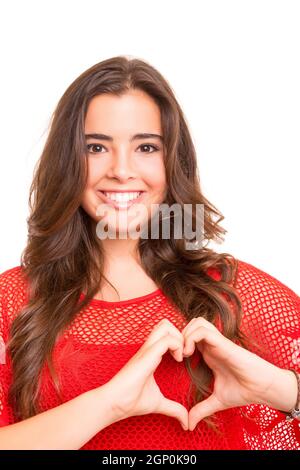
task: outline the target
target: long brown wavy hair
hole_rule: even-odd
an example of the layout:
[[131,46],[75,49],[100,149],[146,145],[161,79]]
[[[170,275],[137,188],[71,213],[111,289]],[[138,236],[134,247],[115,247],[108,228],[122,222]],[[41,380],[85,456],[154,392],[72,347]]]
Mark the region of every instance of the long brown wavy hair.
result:
[[[240,330],[242,304],[234,287],[237,269],[237,260],[228,253],[218,254],[206,246],[211,239],[219,243],[227,231],[219,225],[224,217],[204,196],[201,190],[195,149],[182,111],[169,84],[155,68],[142,60],[118,56],[97,63],[81,74],[67,89],[59,101],[51,117],[50,129],[43,151],[35,168],[29,196],[28,239],[21,257],[21,265],[25,276],[29,282],[29,300],[12,322],[8,347],[12,362],[13,378],[8,397],[17,420],[25,419],[40,412],[38,403],[41,373],[44,364],[48,363],[58,394],[61,385],[52,364],[52,352],[58,338],[80,310],[85,307],[98,291],[102,280],[104,256],[92,220],[81,207],[81,201],[87,178],[87,153],[84,132],[85,117],[90,100],[97,95],[108,93],[120,96],[131,89],[139,89],[150,95],[160,108],[162,128],[166,151],[164,156],[167,182],[167,195],[164,203],[192,204],[193,228],[196,228],[196,204],[204,204],[203,242],[201,249],[187,250],[184,239],[139,238],[138,248],[143,268],[173,304],[180,309],[187,320],[201,316],[213,323],[219,322],[226,337],[247,348],[247,339]],[[203,360],[196,368],[191,366],[191,358],[186,358],[185,363],[195,389],[195,402],[204,399],[211,392],[212,372]],[[206,273],[208,268],[216,268],[221,274],[221,280],[215,280]],[[206,418],[207,423],[216,429],[212,419]],[[79,296],[82,291],[87,293],[80,303]]]

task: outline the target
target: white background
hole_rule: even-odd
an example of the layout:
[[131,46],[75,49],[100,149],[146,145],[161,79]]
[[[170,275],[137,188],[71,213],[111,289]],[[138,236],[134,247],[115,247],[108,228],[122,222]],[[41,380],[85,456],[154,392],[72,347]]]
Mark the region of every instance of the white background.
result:
[[63,92],[77,76],[96,63],[119,54],[144,59],[158,69],[169,82],[185,114],[198,154],[201,184],[205,195],[225,216],[222,225],[227,231],[224,244],[210,246],[220,252],[227,252],[262,269],[299,293],[299,203],[300,110],[300,1],[251,0],[187,1],[164,0],[138,1],[10,0],[0,6],[1,82],[1,128],[0,193],[1,199],[0,272],[20,264],[20,254],[26,244],[29,188],[35,162],[39,158],[48,129],[50,116]]

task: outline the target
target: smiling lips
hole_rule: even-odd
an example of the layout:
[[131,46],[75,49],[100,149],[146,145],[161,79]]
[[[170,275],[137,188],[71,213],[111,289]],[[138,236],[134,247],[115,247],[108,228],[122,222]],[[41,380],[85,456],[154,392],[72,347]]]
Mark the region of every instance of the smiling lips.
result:
[[98,190],[103,200],[108,204],[118,209],[127,209],[133,204],[141,201],[145,192],[146,191],[124,192],[114,192],[104,191]]

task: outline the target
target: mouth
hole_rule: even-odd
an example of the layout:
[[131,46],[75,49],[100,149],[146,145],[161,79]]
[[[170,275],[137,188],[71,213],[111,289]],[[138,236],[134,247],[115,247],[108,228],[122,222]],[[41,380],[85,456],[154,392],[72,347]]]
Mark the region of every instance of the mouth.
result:
[[141,191],[128,193],[108,192],[98,190],[97,193],[104,202],[109,205],[119,210],[126,210],[134,204],[142,202],[147,191]]

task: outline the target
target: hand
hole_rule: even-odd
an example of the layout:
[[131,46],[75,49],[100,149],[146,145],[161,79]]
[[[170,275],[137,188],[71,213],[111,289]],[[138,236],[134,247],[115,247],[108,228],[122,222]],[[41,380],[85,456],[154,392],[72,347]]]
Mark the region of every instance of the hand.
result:
[[109,390],[115,422],[127,417],[152,413],[160,413],[178,419],[184,429],[188,430],[188,411],[184,406],[174,401],[167,399],[161,392],[154,378],[153,374],[160,363],[164,354],[169,350],[174,359],[179,362],[183,360],[183,336],[175,326],[169,320],[164,319],[155,326],[144,344],[137,352],[115,376],[108,382]]
[[187,357],[192,355],[197,347],[207,365],[212,369],[214,377],[214,388],[212,394],[206,399],[195,405],[189,412],[189,430],[194,430],[198,422],[202,419],[218,411],[233,407],[246,405],[252,403],[264,403],[264,398],[272,388],[278,368],[251,352],[237,345],[222,335],[220,331],[208,321],[200,317],[191,320],[182,331],[184,339],[184,349],[183,354]]

